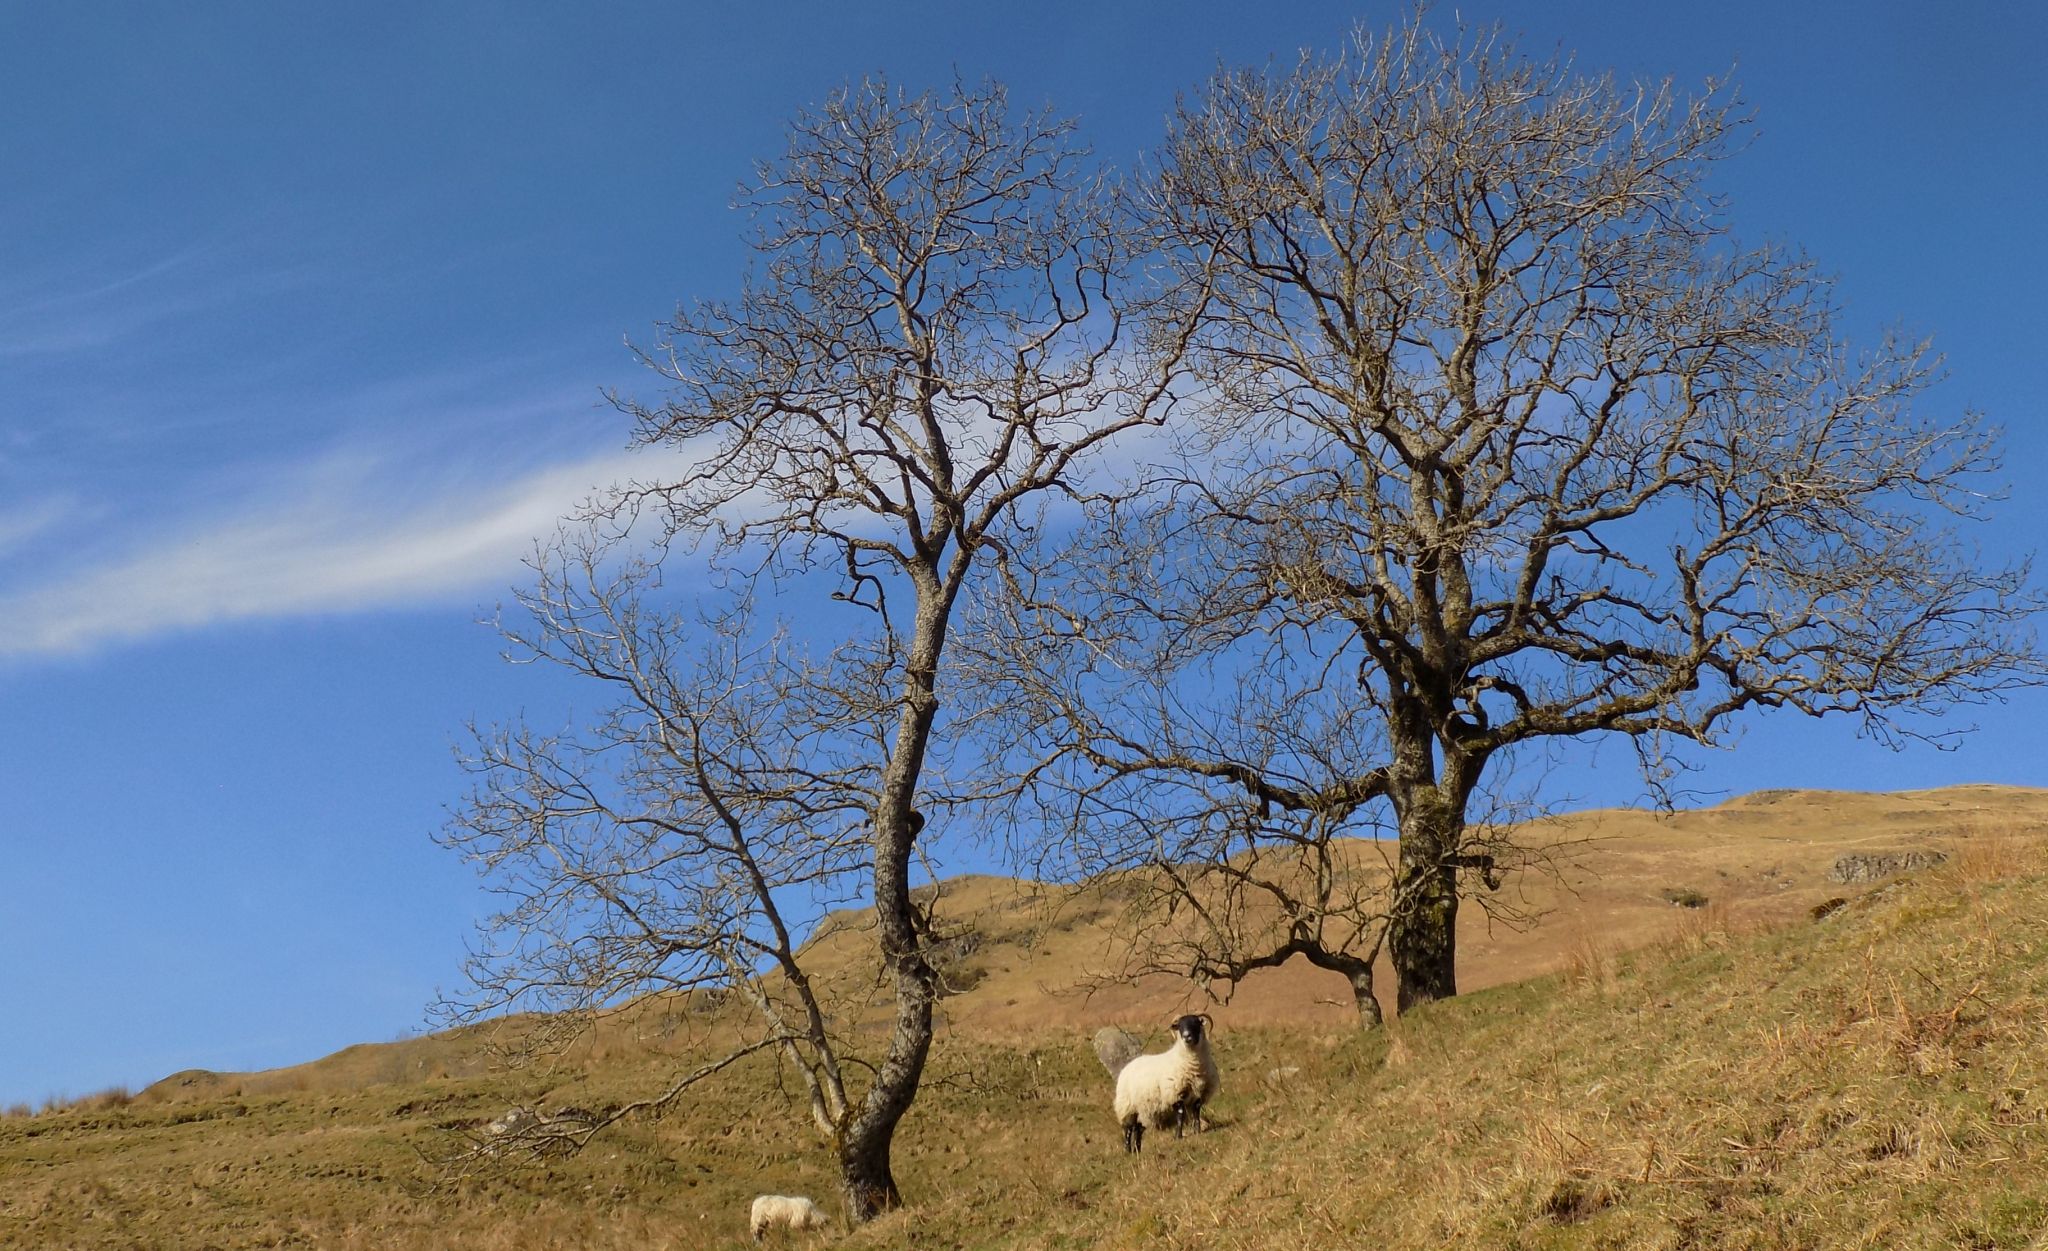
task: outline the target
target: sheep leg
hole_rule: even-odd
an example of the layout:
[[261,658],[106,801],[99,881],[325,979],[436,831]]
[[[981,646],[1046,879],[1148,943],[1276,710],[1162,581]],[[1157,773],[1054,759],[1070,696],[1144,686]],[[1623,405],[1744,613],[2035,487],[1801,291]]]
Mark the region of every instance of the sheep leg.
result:
[[1124,1122],[1124,1146],[1127,1153],[1137,1153],[1141,1151],[1144,1128],[1140,1118],[1133,1116]]
[[1192,1100],[1191,1109],[1197,1133],[1206,1133],[1206,1123],[1203,1116],[1203,1099]]

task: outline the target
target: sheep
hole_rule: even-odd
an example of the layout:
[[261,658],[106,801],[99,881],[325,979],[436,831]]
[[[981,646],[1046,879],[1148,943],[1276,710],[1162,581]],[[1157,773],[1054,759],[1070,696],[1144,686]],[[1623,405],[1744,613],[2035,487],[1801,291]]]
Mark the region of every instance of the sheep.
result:
[[756,1197],[752,1202],[749,1225],[752,1240],[758,1244],[768,1229],[778,1227],[800,1230],[824,1227],[829,1222],[826,1213],[809,1197],[764,1194]]
[[1198,1133],[1207,1129],[1202,1116],[1203,1103],[1219,1089],[1219,1076],[1205,1035],[1206,1013],[1179,1017],[1170,1025],[1177,1038],[1169,1051],[1138,1056],[1125,1063],[1117,1074],[1114,1111],[1123,1129],[1125,1151],[1139,1153],[1145,1128],[1173,1126],[1178,1139],[1191,1117]]

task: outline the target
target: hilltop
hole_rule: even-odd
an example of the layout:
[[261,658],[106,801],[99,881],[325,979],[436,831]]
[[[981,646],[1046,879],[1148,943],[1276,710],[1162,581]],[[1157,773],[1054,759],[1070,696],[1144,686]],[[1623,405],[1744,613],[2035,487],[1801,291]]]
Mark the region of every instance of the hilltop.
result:
[[[1550,913],[1527,935],[1467,933],[1463,996],[1363,1036],[1312,973],[1287,968],[1248,984],[1217,1015],[1225,1085],[1213,1134],[1123,1158],[1084,1031],[1105,1019],[1152,1027],[1180,989],[1145,983],[1080,996],[1065,989],[1105,942],[1115,900],[989,877],[943,887],[973,931],[938,1068],[899,1139],[898,1172],[913,1206],[845,1239],[850,1247],[1297,1247],[1334,1238],[1402,1246],[2029,1246],[2048,1229],[2048,1038],[2048,879],[2042,876],[2048,793],[1997,786],[1900,794],[1768,793],[1674,816],[1604,811],[1553,823],[1560,842],[1598,837],[1560,882],[1531,884]],[[269,1074],[178,1074],[129,1104],[0,1119],[0,1244],[29,1246],[694,1247],[744,1244],[740,1212],[759,1189],[832,1196],[832,1173],[808,1125],[784,1113],[772,1063],[750,1064],[658,1120],[637,1122],[555,1167],[428,1192],[420,1156],[513,1103],[606,1104],[635,1096],[676,1068],[688,1045],[645,1014],[548,1067],[493,1072],[481,1029],[353,1049]],[[1943,851],[1939,867],[1850,887],[1827,879],[1843,853]],[[863,941],[854,917],[824,925],[819,957]],[[1674,908],[1671,890],[1705,894],[1706,908]],[[1813,905],[1840,895],[1853,901],[1816,922]]]
[[[1561,850],[1555,872],[1530,872],[1504,885],[1518,907],[1538,915],[1534,928],[1518,931],[1494,924],[1475,902],[1462,909],[1459,939],[1459,986],[1468,992],[1551,974],[1584,962],[1590,949],[1615,953],[1661,940],[1680,922],[1670,894],[1694,891],[1717,916],[1751,926],[1781,924],[1854,889],[1829,878],[1842,855],[1917,850],[1948,852],[1984,833],[2023,839],[2048,834],[2048,790],[1969,784],[1926,791],[1880,793],[1792,790],[1758,792],[1705,808],[1664,813],[1633,809],[1589,810],[1546,820],[1527,831],[1527,842]],[[956,1036],[1004,1040],[1050,1030],[1092,1030],[1108,1023],[1150,1030],[1184,1007],[1211,1008],[1220,1026],[1348,1027],[1354,1019],[1343,979],[1299,961],[1251,977],[1213,1009],[1184,979],[1157,975],[1093,985],[1128,918],[1112,882],[1081,890],[990,875],[968,875],[940,883],[942,917],[973,940],[947,978],[960,991],[944,1001],[944,1027]],[[489,1030],[474,1028],[396,1042],[357,1045],[312,1063],[257,1073],[181,1072],[143,1092],[146,1099],[239,1089],[252,1093],[355,1089],[383,1082],[486,1071]],[[806,963],[822,981],[857,982],[871,970],[865,913],[838,911],[820,922],[806,950]],[[1374,872],[1382,847],[1355,844],[1360,872]],[[1386,1014],[1393,1015],[1391,970],[1383,969],[1378,983]]]

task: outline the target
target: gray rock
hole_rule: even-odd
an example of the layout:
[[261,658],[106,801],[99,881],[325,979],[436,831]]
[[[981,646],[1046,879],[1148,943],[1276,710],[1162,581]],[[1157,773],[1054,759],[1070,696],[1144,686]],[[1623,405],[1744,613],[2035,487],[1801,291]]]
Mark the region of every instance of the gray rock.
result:
[[1143,1051],[1143,1043],[1135,1036],[1119,1027],[1106,1027],[1095,1034],[1093,1044],[1099,1060],[1112,1077],[1116,1076],[1125,1065]]
[[502,1116],[487,1123],[484,1127],[485,1135],[492,1138],[521,1133],[540,1124],[543,1119],[533,1109],[522,1106],[515,1106]]
[[1942,863],[1947,859],[1945,853],[1920,850],[1877,853],[1856,853],[1842,856],[1835,863],[1829,875],[1831,881],[1845,884],[1871,882],[1899,873],[1918,870]]

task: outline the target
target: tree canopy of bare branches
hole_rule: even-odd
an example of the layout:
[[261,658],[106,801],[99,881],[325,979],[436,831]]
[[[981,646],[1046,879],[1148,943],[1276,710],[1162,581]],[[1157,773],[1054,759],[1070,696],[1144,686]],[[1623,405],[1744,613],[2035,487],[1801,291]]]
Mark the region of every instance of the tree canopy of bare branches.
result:
[[[582,737],[541,737],[520,728],[479,736],[476,793],[449,832],[513,896],[478,969],[488,1006],[545,995],[596,1008],[649,989],[726,987],[752,1003],[754,1024],[730,1054],[770,1048],[796,1065],[812,1117],[837,1151],[848,1213],[857,1222],[900,1202],[889,1146],[927,1065],[939,986],[932,916],[912,902],[912,864],[921,842],[1010,782],[977,772],[973,707],[948,707],[949,642],[958,609],[981,593],[986,570],[1032,539],[1029,503],[1081,491],[1083,459],[1107,441],[1165,418],[1166,372],[1129,341],[1126,234],[1067,121],[1014,113],[992,85],[912,98],[871,82],[842,92],[793,123],[788,153],[762,165],[741,198],[755,216],[758,267],[736,297],[679,312],[642,356],[665,382],[658,401],[615,397],[643,443],[677,448],[685,468],[620,494],[592,520],[611,538],[566,538],[541,558],[523,648],[608,688],[608,709]],[[787,910],[808,889],[828,898],[869,900],[893,1013],[885,1050],[850,1073],[847,1034],[806,974]],[[640,562],[621,555],[650,521],[661,530],[658,554]]]
[[1518,749],[1597,733],[1628,736],[1656,779],[1671,747],[1715,744],[1742,713],[1774,709],[1853,717],[1880,739],[1928,733],[1923,718],[2039,678],[2027,569],[1984,565],[1955,529],[1978,514],[1996,446],[1976,415],[1926,411],[1938,366],[1925,342],[1894,335],[1852,348],[1824,277],[1797,251],[1735,241],[1709,179],[1745,126],[1723,86],[1688,99],[1667,86],[1627,86],[1523,55],[1495,33],[1438,38],[1419,15],[1380,38],[1362,31],[1343,56],[1307,55],[1289,68],[1224,72],[1177,111],[1144,198],[1174,289],[1201,414],[1180,463],[1139,506],[1125,501],[1064,555],[1019,581],[1014,654],[1043,712],[1035,731],[1066,746],[1068,815],[1155,809],[1159,821],[1236,822],[1229,853],[1390,815],[1400,844],[1385,909],[1402,1007],[1455,995],[1455,927],[1463,884],[1501,870],[1468,819],[1483,786]]

